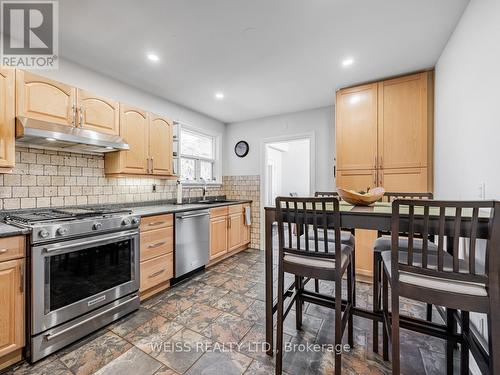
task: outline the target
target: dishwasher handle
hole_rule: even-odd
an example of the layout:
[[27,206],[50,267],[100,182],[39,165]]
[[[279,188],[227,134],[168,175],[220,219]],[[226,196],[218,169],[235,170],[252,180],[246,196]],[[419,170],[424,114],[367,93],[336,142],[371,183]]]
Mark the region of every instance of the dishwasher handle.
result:
[[178,219],[186,219],[196,217],[204,216],[208,216],[210,214],[207,212],[203,212],[205,213],[189,214],[190,215],[177,216]]

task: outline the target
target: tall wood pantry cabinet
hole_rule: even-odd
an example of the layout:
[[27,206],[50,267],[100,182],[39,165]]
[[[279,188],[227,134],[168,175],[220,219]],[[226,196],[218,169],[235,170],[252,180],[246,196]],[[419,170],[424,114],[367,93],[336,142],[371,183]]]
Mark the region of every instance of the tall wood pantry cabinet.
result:
[[[433,192],[433,96],[434,76],[433,70],[419,73],[338,90],[336,97],[336,186],[341,188],[366,191],[370,187],[383,186],[386,191],[399,192]],[[373,242],[376,238],[376,232],[360,230],[356,230],[356,257],[357,273],[371,275],[372,271],[372,250]]]

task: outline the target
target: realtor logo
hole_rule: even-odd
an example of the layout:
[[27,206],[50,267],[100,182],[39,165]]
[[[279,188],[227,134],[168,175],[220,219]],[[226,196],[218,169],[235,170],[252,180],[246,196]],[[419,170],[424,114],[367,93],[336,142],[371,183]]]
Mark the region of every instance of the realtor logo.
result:
[[1,1],[1,27],[2,31],[1,46],[1,65],[23,68],[36,69],[56,69],[58,65],[58,1]]

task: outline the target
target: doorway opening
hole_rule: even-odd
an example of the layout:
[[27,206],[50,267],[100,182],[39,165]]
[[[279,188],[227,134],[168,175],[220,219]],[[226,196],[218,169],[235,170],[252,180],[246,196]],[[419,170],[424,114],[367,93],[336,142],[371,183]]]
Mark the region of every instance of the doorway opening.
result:
[[[263,142],[263,156],[261,188],[261,207],[271,206],[275,206],[275,198],[278,196],[310,196],[314,193],[315,172],[314,149],[314,134],[301,135],[268,139]],[[261,218],[261,233],[264,233],[264,225],[263,220],[264,216],[262,211]],[[261,248],[263,245],[264,236],[261,236]]]
[[266,154],[265,188],[266,206],[274,205],[274,201],[277,196],[310,196],[311,190],[311,167],[310,163],[311,143],[309,138],[266,143]]

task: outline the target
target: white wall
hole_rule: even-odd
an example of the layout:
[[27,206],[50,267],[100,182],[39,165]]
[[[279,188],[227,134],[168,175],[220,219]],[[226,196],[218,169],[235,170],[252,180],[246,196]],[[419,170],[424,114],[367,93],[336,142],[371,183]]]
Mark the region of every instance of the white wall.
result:
[[435,100],[435,187],[436,197],[454,199],[479,199],[479,184],[485,182],[486,197],[500,199],[500,174],[498,170],[500,163],[499,141],[500,137],[500,98],[498,90],[500,86],[500,0],[472,0],[451,37],[436,65]]
[[[260,148],[263,140],[275,137],[302,134],[314,131],[315,135],[315,147],[316,171],[315,186],[316,190],[330,190],[334,187],[333,178],[334,132],[334,106],[320,108],[237,123],[227,124],[224,175],[257,175],[261,173],[261,167],[263,152]],[[240,140],[246,140],[249,144],[250,150],[248,155],[244,158],[237,157],[234,153],[234,145]]]
[[[485,183],[485,198],[500,199],[500,174],[497,169],[500,164],[500,153],[498,149],[500,134],[500,97],[497,90],[500,85],[500,0],[472,0],[465,11],[436,65],[435,100],[435,194],[437,198],[458,199],[481,199],[479,185]],[[481,326],[486,326],[484,315],[471,314],[471,322],[481,332]],[[480,373],[475,363],[471,360],[471,370],[474,375]],[[484,247],[478,245],[478,254]]]
[[58,70],[39,70],[33,71],[33,73],[48,77],[89,91],[130,105],[136,106],[159,115],[188,124],[212,134],[223,134],[225,131],[225,125],[219,121],[182,106],[176,104],[154,95],[140,90],[91,70],[68,60],[60,59]]

